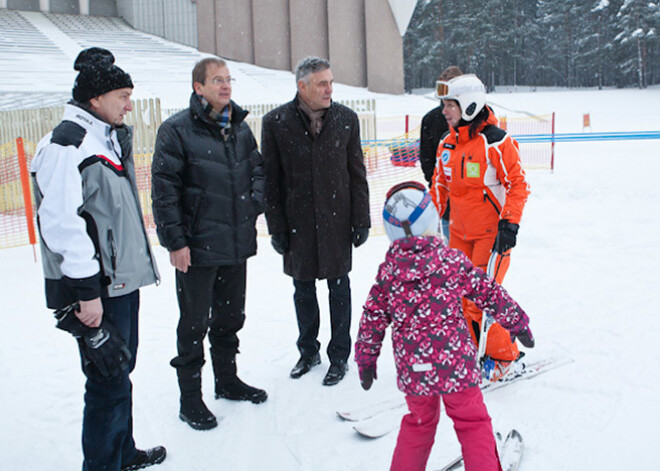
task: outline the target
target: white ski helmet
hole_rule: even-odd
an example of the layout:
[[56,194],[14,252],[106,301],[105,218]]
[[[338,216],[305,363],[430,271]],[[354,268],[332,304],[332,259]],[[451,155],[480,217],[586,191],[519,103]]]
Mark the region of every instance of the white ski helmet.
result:
[[386,233],[391,242],[401,238],[423,235],[429,228],[435,232],[438,228],[439,217],[430,195],[423,184],[413,181],[408,181],[396,185],[388,191],[383,211],[383,220]]
[[464,74],[456,77],[448,81],[436,81],[436,97],[439,99],[452,99],[458,102],[461,109],[463,120],[468,122],[473,120],[486,104],[486,95],[485,86],[475,74]]

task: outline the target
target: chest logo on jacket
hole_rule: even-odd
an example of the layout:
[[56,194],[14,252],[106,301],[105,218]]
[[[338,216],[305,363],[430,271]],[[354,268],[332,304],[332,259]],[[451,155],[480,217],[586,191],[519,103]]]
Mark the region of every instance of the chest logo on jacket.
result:
[[466,176],[469,178],[479,178],[480,176],[480,167],[479,163],[473,162],[468,162],[466,165]]
[[448,150],[444,150],[441,155],[441,160],[443,165],[447,165],[450,159],[450,153]]

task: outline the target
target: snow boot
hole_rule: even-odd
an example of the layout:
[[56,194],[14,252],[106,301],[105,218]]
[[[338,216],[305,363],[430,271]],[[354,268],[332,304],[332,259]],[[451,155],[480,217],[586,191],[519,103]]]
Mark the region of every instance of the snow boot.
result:
[[235,355],[212,355],[212,359],[215,378],[215,399],[224,398],[229,400],[244,401],[249,401],[255,404],[262,403],[266,401],[268,397],[266,391],[247,385],[237,377],[237,369],[235,359]]
[[141,469],[163,462],[166,457],[166,449],[162,446],[158,446],[147,450],[137,450],[137,455],[131,462],[121,466],[121,471],[129,471]]
[[210,430],[218,425],[216,417],[211,413],[202,400],[201,383],[201,369],[177,368],[177,374],[181,393],[179,418],[195,430]]

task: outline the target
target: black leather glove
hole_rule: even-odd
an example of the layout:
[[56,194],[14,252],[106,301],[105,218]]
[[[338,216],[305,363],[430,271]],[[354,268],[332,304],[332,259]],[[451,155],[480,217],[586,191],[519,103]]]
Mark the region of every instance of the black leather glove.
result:
[[528,326],[523,331],[516,335],[511,335],[512,343],[517,338],[520,343],[524,346],[528,348],[533,348],[535,344],[534,338]]
[[79,307],[78,302],[55,312],[57,322],[56,327],[70,333],[79,340],[84,357],[93,363],[104,377],[115,377],[128,368],[132,356],[124,341],[114,326],[103,320],[98,328],[88,327],[81,322],[75,314]]
[[289,235],[286,232],[271,234],[271,243],[273,247],[278,254],[283,255],[289,250]]
[[376,368],[374,367],[367,367],[359,370],[359,374],[361,385],[364,390],[369,390],[372,385],[374,380],[377,379]]
[[352,236],[352,242],[355,248],[360,246],[365,243],[368,237],[369,233],[369,228],[365,227],[357,227],[353,229]]
[[493,250],[501,254],[516,246],[516,238],[519,227],[519,224],[512,223],[505,219],[499,221],[498,226],[498,231],[493,248]]

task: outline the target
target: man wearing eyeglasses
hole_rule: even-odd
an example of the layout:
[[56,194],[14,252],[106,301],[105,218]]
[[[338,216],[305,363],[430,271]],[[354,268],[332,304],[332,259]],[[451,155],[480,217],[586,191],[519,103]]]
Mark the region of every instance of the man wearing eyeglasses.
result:
[[261,403],[267,399],[266,391],[246,385],[238,378],[235,358],[239,347],[238,332],[245,322],[246,260],[256,254],[256,218],[264,209],[264,180],[263,161],[252,133],[244,120],[248,113],[231,100],[232,80],[226,62],[218,58],[206,58],[197,63],[192,72],[193,91],[189,107],[167,119],[159,128],[152,167],[152,193],[154,218],[160,243],[169,251],[171,264],[175,267],[176,286],[180,315],[177,331],[177,356],[169,363],[176,369],[181,395],[179,417],[194,429],[204,430],[216,427],[218,421],[202,400],[201,385],[201,370],[205,361],[203,342],[208,331],[211,357],[215,379],[215,397]]

